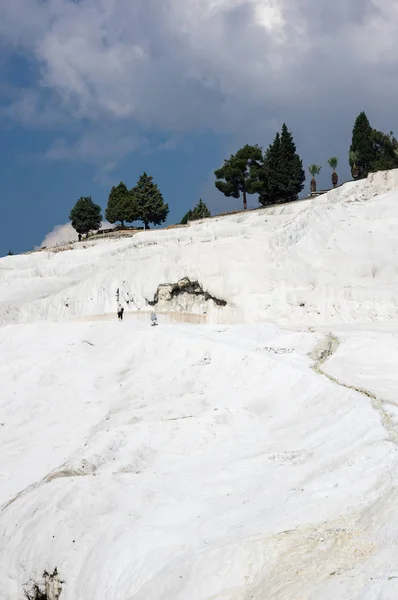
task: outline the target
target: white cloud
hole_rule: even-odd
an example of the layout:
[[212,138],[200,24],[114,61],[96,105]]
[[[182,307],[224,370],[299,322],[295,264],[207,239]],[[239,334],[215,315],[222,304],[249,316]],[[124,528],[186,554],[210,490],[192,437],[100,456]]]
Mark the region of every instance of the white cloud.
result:
[[48,247],[46,248],[53,247],[59,245],[63,245],[73,241],[77,241],[78,237],[76,232],[70,223],[67,223],[63,225],[58,225],[54,227],[52,231],[47,234],[44,238],[39,247]]
[[[107,132],[115,127],[114,139],[121,139],[120,157],[134,150],[137,146],[123,134],[124,123],[129,123],[130,128],[159,128],[176,134],[203,129],[236,133],[267,128],[286,116],[315,130],[314,121],[335,129],[331,113],[348,105],[353,106],[353,117],[362,107],[363,98],[382,110],[393,106],[398,90],[394,81],[386,90],[384,69],[398,62],[395,46],[398,9],[395,0],[336,0],[333,4],[311,0],[150,0],[14,0],[6,4],[0,24],[0,35],[4,44],[24,52],[39,65],[40,78],[7,109],[9,116],[26,124],[66,119],[97,124]],[[90,157],[97,162],[109,161],[104,143],[99,146],[93,142],[95,135],[89,131],[75,144],[60,140],[49,150],[48,157],[61,159]]]
[[[39,247],[46,247],[48,248],[61,245],[67,244],[78,240],[78,235],[70,223],[55,226],[52,231],[47,234],[44,238]],[[110,228],[113,226],[104,220],[101,225],[101,228]]]
[[64,138],[59,138],[54,142],[46,153],[46,157],[53,160],[81,160],[91,162],[95,162],[99,159],[118,159],[137,149],[145,147],[145,140],[141,139],[133,134],[125,134],[121,131],[99,129],[87,131],[78,139],[71,142]]

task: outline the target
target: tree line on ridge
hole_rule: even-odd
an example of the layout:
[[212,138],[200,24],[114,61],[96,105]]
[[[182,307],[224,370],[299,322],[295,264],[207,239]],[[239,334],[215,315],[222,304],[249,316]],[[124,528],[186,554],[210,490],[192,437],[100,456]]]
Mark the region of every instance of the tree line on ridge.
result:
[[[302,161],[297,152],[293,136],[284,123],[280,131],[265,151],[258,145],[245,145],[227,159],[221,167],[215,170],[215,187],[227,197],[243,198],[243,210],[247,209],[247,197],[256,193],[260,206],[268,206],[297,200],[304,187],[306,177]],[[165,222],[169,213],[169,206],[165,201],[159,188],[148,174],[143,172],[135,187],[130,189],[122,182],[111,188],[104,217],[111,224],[119,223],[122,228],[128,223],[141,221],[146,230],[151,225],[160,225]],[[349,163],[353,179],[366,178],[370,172],[398,168],[398,142],[392,132],[386,134],[371,127],[365,112],[361,112],[355,120],[349,152]],[[101,206],[93,202],[92,197],[81,197],[72,209],[69,217],[75,230],[81,235],[100,229],[102,220]],[[181,224],[186,224],[190,221],[211,217],[210,211],[201,198],[194,208],[189,210],[181,220]],[[323,167],[315,163],[307,167],[311,176],[310,189],[313,194],[317,191],[317,177]],[[331,182],[333,187],[338,186],[338,157],[332,157],[327,161],[331,169]]]

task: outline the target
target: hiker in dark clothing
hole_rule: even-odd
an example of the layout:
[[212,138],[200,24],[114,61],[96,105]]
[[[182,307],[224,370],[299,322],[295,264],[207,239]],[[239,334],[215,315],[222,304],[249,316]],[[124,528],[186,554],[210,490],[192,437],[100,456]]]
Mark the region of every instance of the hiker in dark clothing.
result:
[[124,308],[119,305],[118,312],[117,311],[118,318],[119,320],[123,320],[123,318]]

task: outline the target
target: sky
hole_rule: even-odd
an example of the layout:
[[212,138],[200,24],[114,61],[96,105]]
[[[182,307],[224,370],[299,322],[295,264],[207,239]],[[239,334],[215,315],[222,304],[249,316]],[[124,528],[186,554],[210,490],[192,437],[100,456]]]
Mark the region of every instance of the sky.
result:
[[[307,174],[306,190],[309,186],[308,167],[313,162],[323,165],[317,187],[330,188],[330,170],[326,159],[338,155],[340,182],[349,179],[348,153],[353,123],[359,111],[365,110],[374,128],[397,133],[398,57],[396,50],[398,7],[396,0],[248,0],[0,0],[0,145],[2,164],[0,187],[0,254],[23,252],[65,235],[69,212],[79,197],[89,195],[104,209],[111,186],[123,181],[132,188],[143,171],[153,176],[170,208],[168,223],[177,222],[202,197],[213,213],[236,209],[242,202],[226,198],[214,188],[214,172],[232,152],[247,143],[267,147],[284,121],[292,132]],[[253,196],[248,205],[257,206]]]

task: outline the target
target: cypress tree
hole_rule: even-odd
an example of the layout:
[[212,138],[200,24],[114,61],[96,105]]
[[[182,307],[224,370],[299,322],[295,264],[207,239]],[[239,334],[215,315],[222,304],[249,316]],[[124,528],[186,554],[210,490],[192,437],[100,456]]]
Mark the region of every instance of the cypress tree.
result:
[[264,206],[277,203],[281,203],[296,200],[299,194],[304,187],[305,175],[301,160],[296,151],[296,147],[291,132],[288,131],[286,124],[283,124],[281,134],[277,133],[273,141],[269,146],[265,153],[263,163],[256,175],[256,180],[254,183],[254,188],[259,194],[259,203]]
[[138,219],[138,215],[137,204],[134,197],[123,182],[120,182],[117,186],[113,186],[109,195],[107,207],[105,212],[105,216],[108,221],[113,224],[119,220],[123,227],[126,222],[132,222]]
[[238,151],[235,155],[231,155],[229,159],[225,160],[223,166],[214,172],[216,177],[215,185],[218,190],[228,197],[240,198],[241,194],[243,197],[243,209],[247,210],[247,194],[255,193],[254,185],[255,181],[255,174],[257,173],[262,160],[262,152],[259,146],[254,146],[246,145]]
[[94,203],[90,197],[81,197],[72,209],[69,218],[73,227],[77,233],[87,235],[92,230],[98,230],[100,227],[102,219],[100,206]]
[[148,229],[150,223],[157,225],[159,225],[165,221],[169,212],[169,206],[165,203],[162,195],[158,187],[153,181],[153,177],[144,172],[141,176],[135,188],[131,191],[137,203],[138,217],[144,224],[145,229]]
[[355,156],[355,165],[358,171],[358,178],[366,178],[368,174],[372,169],[376,156],[375,148],[373,142],[373,131],[365,112],[362,111],[356,119],[352,134],[352,142],[350,147],[349,162],[351,168],[353,171],[354,165],[353,156]]
[[302,165],[302,161],[296,151],[296,146],[293,140],[292,134],[288,130],[285,122],[282,127],[280,142],[280,158],[281,162],[280,169],[280,201],[285,202],[287,201],[296,200],[299,194],[304,189],[305,176],[305,172]]
[[264,161],[262,169],[258,176],[259,182],[258,190],[259,192],[259,203],[264,206],[276,203],[280,200],[281,193],[281,181],[282,177],[281,160],[281,140],[279,132],[275,136],[273,143],[269,145],[264,157]]

